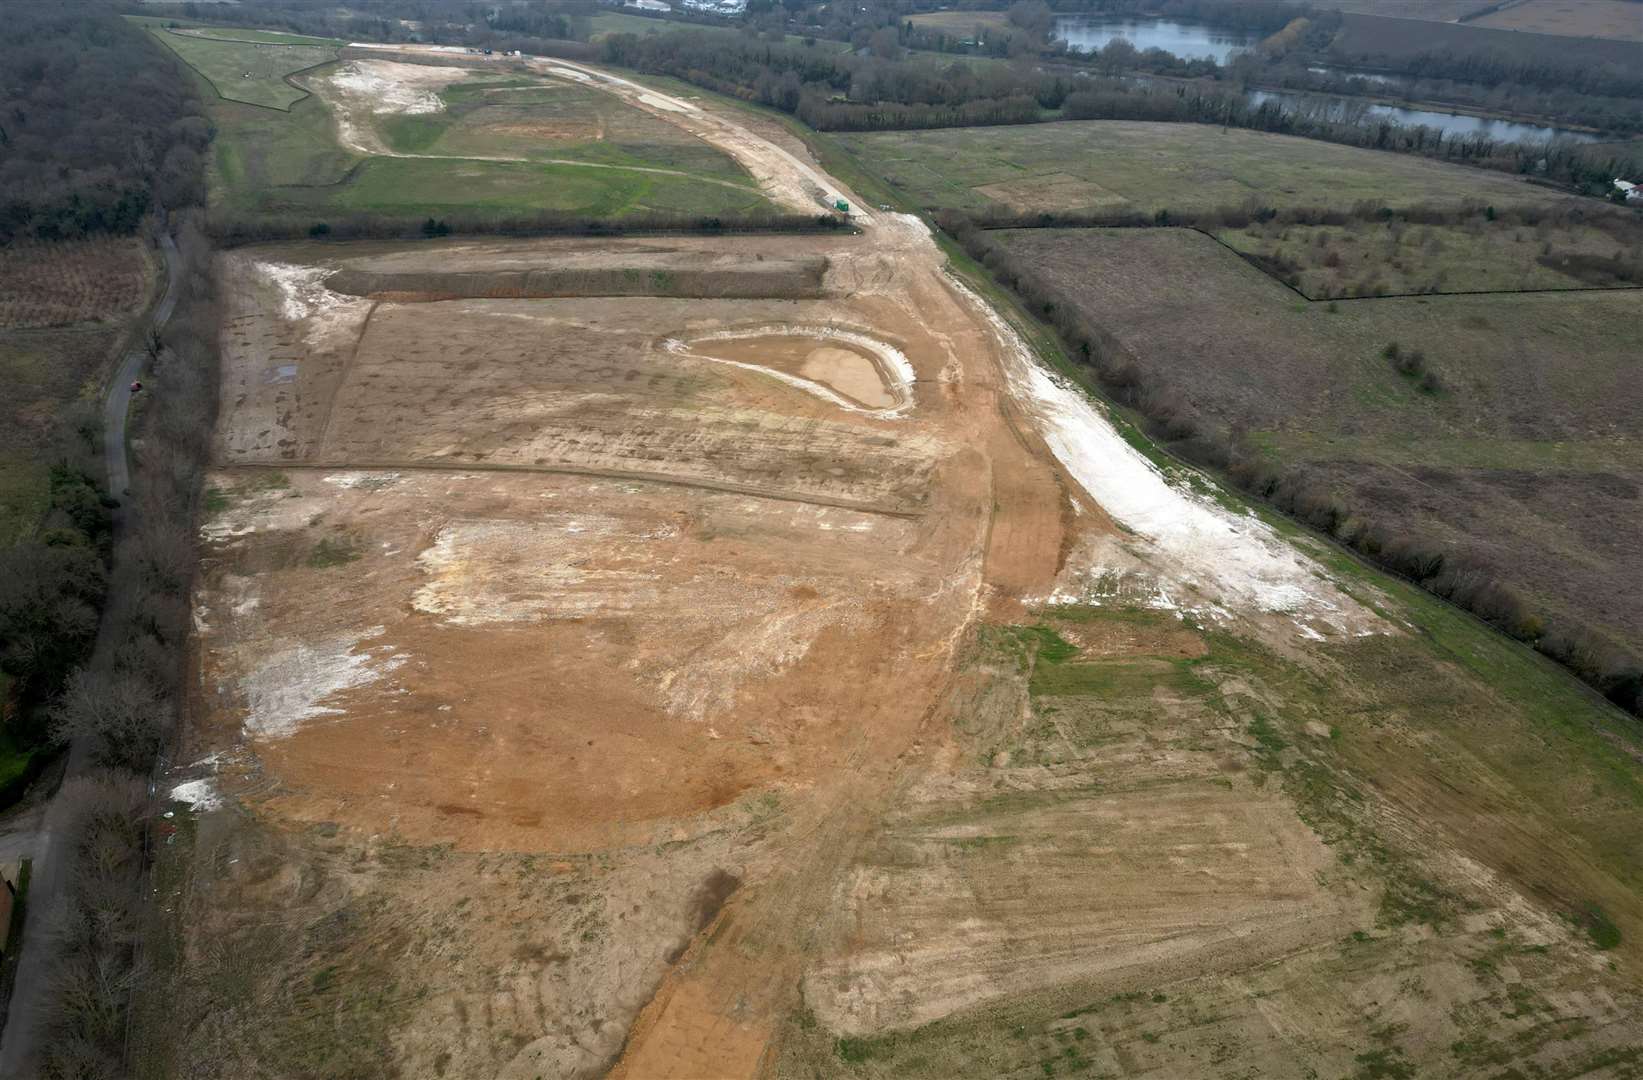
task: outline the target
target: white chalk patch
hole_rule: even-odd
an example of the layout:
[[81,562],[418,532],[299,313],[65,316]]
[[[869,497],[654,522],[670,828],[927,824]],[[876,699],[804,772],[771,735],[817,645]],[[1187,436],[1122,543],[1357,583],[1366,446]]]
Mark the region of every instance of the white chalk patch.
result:
[[1377,618],[1344,594],[1311,560],[1300,554],[1254,515],[1234,513],[1173,482],[1126,441],[1083,391],[1052,376],[1039,365],[1011,326],[977,295],[955,280],[954,284],[987,318],[1004,350],[1007,380],[1016,397],[1035,413],[1048,446],[1076,482],[1115,520],[1148,540],[1168,564],[1167,572],[1189,588],[1237,610],[1305,616],[1314,627],[1321,624],[1341,633],[1356,633],[1369,626],[1384,630]]
[[289,737],[306,721],[317,717],[343,714],[341,709],[325,704],[334,694],[376,682],[409,660],[404,654],[389,655],[360,648],[362,642],[382,635],[386,630],[379,626],[272,649],[255,669],[239,681],[239,688],[248,705],[242,729],[250,736],[263,739]]
[[323,482],[347,490],[360,489],[368,491],[376,491],[385,489],[394,485],[402,478],[402,474],[395,472],[382,472],[350,471],[330,474],[323,477]]
[[598,514],[549,512],[529,521],[489,520],[453,522],[440,530],[433,544],[418,555],[418,562],[429,578],[411,598],[415,610],[441,617],[443,623],[462,626],[574,618],[625,612],[653,601],[657,587],[654,573],[601,566],[605,554],[637,542],[664,538],[677,532],[667,528],[646,534],[631,529],[616,518]]
[[350,61],[326,80],[337,89],[367,99],[372,112],[386,114],[428,114],[444,111],[444,103],[434,90],[464,77],[466,72],[383,60]]
[[305,336],[310,344],[316,346],[330,343],[339,336],[351,341],[371,308],[373,301],[332,292],[323,283],[332,272],[329,268],[264,261],[253,262],[253,269],[264,280],[276,286],[280,293],[280,315],[285,321],[303,324]]
[[188,803],[195,811],[206,811],[217,809],[222,803],[221,797],[215,789],[213,781],[209,778],[200,778],[173,786],[169,794],[171,800]]

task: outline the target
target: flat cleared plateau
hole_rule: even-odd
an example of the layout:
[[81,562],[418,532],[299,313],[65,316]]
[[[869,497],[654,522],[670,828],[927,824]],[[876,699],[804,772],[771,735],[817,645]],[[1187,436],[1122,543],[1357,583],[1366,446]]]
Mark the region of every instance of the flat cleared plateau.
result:
[[1370,574],[1141,452],[1085,394],[1042,368],[1010,323],[958,277],[917,218],[868,212],[791,141],[709,106],[574,65],[567,68],[731,155],[770,200],[792,210],[848,198],[856,235],[243,247],[221,254],[223,390],[196,599],[196,695],[161,889],[178,925],[157,960],[170,983],[157,1069],[195,1075],[369,1077],[1253,1076],[1626,1075],[1643,1057],[1637,966],[1643,934],[1643,860],[1634,843],[1643,783],[1636,732],[1553,670],[1414,592]]

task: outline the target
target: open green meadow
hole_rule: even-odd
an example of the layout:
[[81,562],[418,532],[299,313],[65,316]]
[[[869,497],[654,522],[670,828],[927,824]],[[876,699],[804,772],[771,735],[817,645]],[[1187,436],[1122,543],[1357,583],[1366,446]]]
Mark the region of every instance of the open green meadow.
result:
[[226,99],[285,111],[307,93],[287,80],[289,75],[336,59],[336,47],[330,44],[296,44],[227,39],[168,29],[151,27],[154,36],[204,77],[219,96]]
[[728,156],[668,123],[622,103],[613,96],[588,87],[548,80],[474,80],[450,86],[440,93],[444,107],[440,112],[383,116],[377,124],[392,151],[455,158],[516,156],[545,161],[576,161],[641,168],[665,168],[751,186],[753,179]]
[[1501,206],[1552,201],[1562,197],[1512,177],[1410,156],[1343,146],[1289,136],[1195,124],[1122,121],[1068,121],[1028,125],[864,133],[836,133],[832,137],[852,153],[866,170],[882,175],[912,203],[929,208],[1034,211],[1129,208],[1145,211],[1203,209],[1242,205],[1252,199],[1274,206],[1349,206],[1368,199],[1396,206],[1430,202],[1480,202]]

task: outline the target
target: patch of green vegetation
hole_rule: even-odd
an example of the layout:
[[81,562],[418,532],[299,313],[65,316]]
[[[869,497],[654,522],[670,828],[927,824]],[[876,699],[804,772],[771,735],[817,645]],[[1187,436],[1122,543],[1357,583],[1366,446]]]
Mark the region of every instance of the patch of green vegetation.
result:
[[1102,660],[1034,666],[1030,690],[1036,697],[1091,696],[1113,699],[1145,700],[1155,688],[1161,687],[1184,696],[1197,696],[1213,687],[1196,676],[1193,670],[1194,661],[1116,661]]
[[[1253,196],[1278,205],[1351,205],[1361,200],[1379,200],[1391,205],[1450,202],[1456,205],[1484,197],[1502,206],[1551,201],[1553,194],[1528,188],[1512,178],[1429,160],[1249,130],[1225,130],[1208,125],[1125,121],[1074,121],[1025,125],[838,134],[831,137],[920,207],[972,210],[1018,208],[1065,210],[1123,207],[1147,211],[1201,209],[1241,205]],[[1172,178],[1168,185],[1156,182],[1161,171]]]
[[1598,950],[1609,950],[1617,947],[1622,941],[1622,932],[1600,907],[1594,904],[1589,904],[1580,912],[1578,920]]
[[285,77],[336,59],[336,47],[329,44],[298,44],[276,43],[259,40],[226,40],[180,33],[172,30],[151,28],[154,37],[174,52],[205,78],[221,98],[277,110],[286,110],[307,95],[306,91],[291,84]]
[[324,537],[316,544],[307,557],[305,564],[311,568],[324,569],[347,564],[360,558],[360,551],[357,545],[349,538]]

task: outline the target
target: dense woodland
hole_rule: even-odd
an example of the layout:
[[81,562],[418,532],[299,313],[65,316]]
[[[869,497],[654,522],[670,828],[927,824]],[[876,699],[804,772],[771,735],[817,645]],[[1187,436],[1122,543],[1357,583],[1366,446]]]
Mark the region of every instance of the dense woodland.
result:
[[102,232],[131,233],[154,204],[179,205],[203,198],[200,155],[209,140],[209,128],[186,82],[177,75],[173,61],[147,47],[143,34],[97,0],[65,0],[7,5],[5,33],[0,41],[0,242],[22,235],[52,240]]

